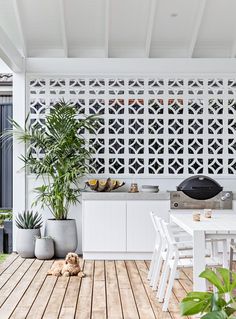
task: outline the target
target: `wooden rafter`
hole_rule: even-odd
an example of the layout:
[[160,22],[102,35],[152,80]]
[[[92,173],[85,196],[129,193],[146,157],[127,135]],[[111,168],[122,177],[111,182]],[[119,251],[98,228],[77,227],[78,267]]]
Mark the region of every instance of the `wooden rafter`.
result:
[[68,57],[68,46],[67,35],[66,28],[65,15],[64,4],[64,0],[58,0],[59,2],[60,17],[61,29],[62,41],[64,53],[64,57]]
[[153,31],[155,19],[157,6],[157,1],[159,0],[151,0],[150,8],[149,13],[149,17],[147,31],[146,39],[145,52],[145,57],[149,57],[150,55],[151,42],[152,38]]
[[109,58],[109,21],[110,17],[109,12],[109,0],[105,0],[105,57]]
[[27,58],[27,48],[26,41],[24,33],[24,29],[23,28],[21,15],[19,5],[18,0],[13,0],[13,5],[16,19],[17,23],[17,26],[19,31],[21,43],[22,48],[22,52],[25,58],[26,56]]
[[191,40],[188,51],[188,57],[193,57],[193,55],[195,47],[198,37],[199,31],[201,26],[202,20],[203,17],[206,4],[206,0],[201,0],[200,2],[199,0],[199,5],[198,9],[197,16],[194,27],[193,32],[191,38]]
[[0,27],[0,57],[8,66],[12,71],[17,72],[21,72],[23,68],[23,58],[19,52],[13,44],[4,30]]

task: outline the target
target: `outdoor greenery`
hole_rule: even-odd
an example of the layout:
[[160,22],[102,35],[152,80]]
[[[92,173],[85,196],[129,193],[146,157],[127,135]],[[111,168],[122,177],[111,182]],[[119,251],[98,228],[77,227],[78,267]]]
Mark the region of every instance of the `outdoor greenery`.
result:
[[6,254],[0,254],[0,263],[4,261],[5,261],[5,259],[10,255]]
[[216,287],[217,292],[192,292],[188,293],[186,297],[182,301],[180,305],[181,311],[181,316],[190,316],[200,314],[202,319],[236,319],[235,313],[236,311],[236,306],[235,304],[236,300],[234,290],[236,287],[236,273],[232,272],[227,269],[223,268],[218,268],[216,274],[213,270],[208,269],[204,271],[199,276],[208,280],[212,285]]
[[42,217],[38,212],[34,213],[33,211],[26,211],[21,214],[19,213],[15,220],[16,226],[21,229],[36,229],[41,228],[42,224]]
[[[96,127],[96,116],[88,116],[78,120],[78,112],[76,106],[61,100],[60,102],[50,108],[50,112],[46,113],[44,125],[34,124],[29,123],[27,118],[24,129],[16,122],[12,119],[13,132],[18,140],[28,145],[26,153],[22,158],[27,168],[39,178],[43,178],[43,184],[35,189],[37,196],[34,206],[40,202],[42,207],[47,206],[55,218],[60,220],[67,219],[70,205],[76,203],[80,194],[79,180],[89,172],[88,162],[91,157],[91,149],[86,148],[86,141],[84,137],[85,130],[94,131]],[[12,135],[12,131],[4,132],[4,137],[8,138]],[[35,149],[40,156],[36,156]]]
[[1,210],[0,213],[0,226],[2,226],[4,222],[4,220],[12,220],[12,211],[10,210]]

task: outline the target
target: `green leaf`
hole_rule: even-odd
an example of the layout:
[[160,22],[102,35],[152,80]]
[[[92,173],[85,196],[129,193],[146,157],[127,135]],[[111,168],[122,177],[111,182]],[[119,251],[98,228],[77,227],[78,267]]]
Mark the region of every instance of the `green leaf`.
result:
[[211,299],[213,294],[209,292],[191,292],[187,294],[186,298],[183,299],[180,304],[180,311],[182,316],[185,315],[192,315],[203,312],[211,303]]
[[222,311],[213,311],[207,314],[200,318],[205,319],[227,319],[228,317],[224,310],[220,310]]
[[206,269],[201,273],[199,277],[204,278],[206,279],[216,287],[217,287],[220,293],[222,293],[226,292],[226,290],[220,279],[215,272],[209,269]]

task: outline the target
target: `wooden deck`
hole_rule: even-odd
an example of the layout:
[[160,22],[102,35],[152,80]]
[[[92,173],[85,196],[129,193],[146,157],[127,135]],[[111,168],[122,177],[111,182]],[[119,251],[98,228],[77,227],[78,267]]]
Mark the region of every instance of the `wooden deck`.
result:
[[155,294],[149,286],[147,280],[147,275],[149,262],[143,261],[81,261],[86,277],[82,279],[75,277],[59,277],[47,276],[47,271],[52,265],[53,261],[42,261],[34,259],[23,259],[13,253],[4,263],[0,264],[0,319],[11,318],[18,319],[31,318],[35,319],[42,318],[52,319],[56,318],[73,319],[71,318],[86,319],[119,319],[123,318],[128,319],[164,319],[171,318],[176,319],[180,318],[178,306],[179,301],[185,296],[186,292],[192,290],[191,273],[190,269],[180,272],[180,279],[175,282],[174,292],[169,307],[169,311],[164,314],[161,310],[161,306],[155,298]]

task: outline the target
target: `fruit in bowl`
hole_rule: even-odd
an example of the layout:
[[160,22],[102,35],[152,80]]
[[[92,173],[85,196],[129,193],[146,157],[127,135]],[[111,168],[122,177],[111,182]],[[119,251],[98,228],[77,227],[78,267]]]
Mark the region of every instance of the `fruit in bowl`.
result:
[[87,186],[91,188],[89,189],[99,192],[109,192],[118,188],[119,188],[126,184],[125,183],[120,181],[109,178],[107,180],[103,180],[93,179],[89,180],[85,183],[86,185]]

